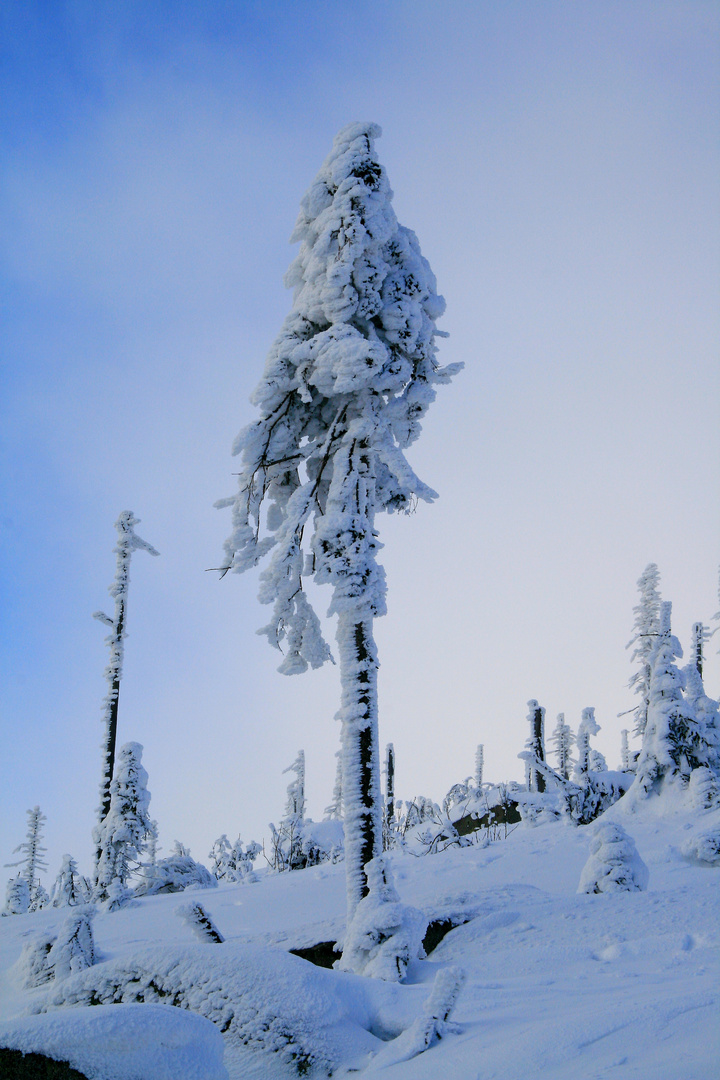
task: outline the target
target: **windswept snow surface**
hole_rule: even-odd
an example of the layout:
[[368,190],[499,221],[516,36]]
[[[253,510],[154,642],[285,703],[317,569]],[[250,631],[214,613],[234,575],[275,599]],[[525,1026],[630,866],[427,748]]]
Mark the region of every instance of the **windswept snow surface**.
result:
[[[720,1059],[720,927],[718,921],[719,868],[684,852],[695,833],[719,832],[720,811],[692,809],[688,797],[670,789],[638,803],[627,796],[605,814],[631,836],[650,874],[646,891],[583,895],[576,892],[595,826],[577,828],[562,821],[517,826],[505,840],[419,857],[397,853],[390,860],[401,900],[417,907],[431,920],[450,919],[457,923],[426,960],[410,964],[408,984],[396,985],[312,966],[288,951],[342,936],[345,898],[343,864],[274,875],[260,874],[258,883],[222,885],[201,897],[226,942],[200,945],[172,911],[190,900],[182,894],[148,897],[113,913],[100,911],[93,922],[98,961],[92,968],[33,990],[22,987],[21,946],[39,933],[57,933],[64,916],[57,908],[0,920],[0,1030],[45,1023],[76,1024],[81,1016],[120,1017],[122,1008],[139,1017],[157,1006],[125,1004],[83,1008],[81,988],[107,986],[121,973],[153,974],[167,986],[183,987],[184,1006],[207,1017],[234,1015],[225,1032],[225,1065],[231,1080],[279,1080],[296,1075],[293,1049],[310,1050],[310,1076],[341,1075],[348,1068],[402,1080],[711,1080]],[[435,975],[463,968],[466,978],[451,1020],[423,1054],[406,1056],[430,1011]],[[175,1066],[172,1080],[194,1080],[196,1065],[189,1053],[186,1067]],[[149,1060],[147,1073],[129,1072],[134,1080],[156,1080]],[[270,1050],[271,1038],[280,1031],[279,1052]],[[19,1019],[50,1005],[50,1010],[27,1020]],[[78,1001],[75,1007],[57,1006],[62,999]],[[203,1000],[202,984],[213,992]]]

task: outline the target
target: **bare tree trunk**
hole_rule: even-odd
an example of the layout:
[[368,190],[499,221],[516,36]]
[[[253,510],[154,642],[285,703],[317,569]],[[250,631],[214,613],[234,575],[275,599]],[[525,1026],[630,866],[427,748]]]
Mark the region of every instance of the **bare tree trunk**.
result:
[[109,689],[106,708],[106,734],[103,761],[103,773],[101,785],[101,802],[98,820],[103,821],[109,811],[111,798],[110,787],[113,776],[116,751],[119,691],[122,668],[125,609],[124,600],[120,598],[117,604],[113,638],[110,646],[111,650]]
[[705,637],[705,625],[701,622],[693,624],[692,631],[692,650],[694,663],[701,678],[703,674],[703,649]]
[[386,749],[386,796],[385,819],[388,831],[391,829],[394,817],[395,807],[394,801],[395,793],[394,783],[395,763],[395,755],[393,743],[388,743]]

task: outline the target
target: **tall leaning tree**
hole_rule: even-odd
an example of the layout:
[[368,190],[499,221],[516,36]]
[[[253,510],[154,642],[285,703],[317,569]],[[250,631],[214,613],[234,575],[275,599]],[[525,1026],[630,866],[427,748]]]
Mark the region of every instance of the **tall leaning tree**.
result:
[[133,527],[140,523],[132,511],[122,511],[115,523],[118,535],[118,543],[114,550],[116,557],[116,572],[113,582],[108,591],[115,601],[113,618],[98,610],[92,616],[111,629],[105,640],[109,650],[109,661],[104,673],[108,684],[108,693],[104,701],[103,773],[100,788],[100,803],[94,837],[96,848],[95,883],[98,881],[98,867],[102,852],[100,833],[103,823],[109,812],[111,801],[111,784],[114,774],[118,719],[119,693],[123,667],[130,565],[132,554],[135,550],[144,550],[154,557],[160,553],[151,545],[136,534]]
[[242,459],[238,494],[216,505],[233,507],[233,527],[221,572],[242,572],[270,555],[261,575],[260,602],[274,605],[271,621],[261,631],[285,656],[278,670],[292,675],[323,664],[331,655],[303,586],[308,577],[333,587],[329,614],[337,616],[336,637],[341,678],[342,778],[345,819],[348,922],[368,888],[365,865],[382,852],[382,807],[377,720],[377,654],[372,622],[387,611],[385,575],[376,558],[380,546],[374,518],[379,511],[411,511],[417,499],[433,501],[437,494],[417,478],[403,452],[417,437],[437,384],[447,382],[463,365],[437,366],[435,322],[446,308],[414,233],[397,223],[386,173],[377,158],[374,144],[381,131],[376,124],[352,123],[340,131],[323,166],[305,196],[291,240],[301,247],[284,280],[295,293],[292,307],[267,358],[264,374],[252,400],[260,415],[238,435],[233,451]]

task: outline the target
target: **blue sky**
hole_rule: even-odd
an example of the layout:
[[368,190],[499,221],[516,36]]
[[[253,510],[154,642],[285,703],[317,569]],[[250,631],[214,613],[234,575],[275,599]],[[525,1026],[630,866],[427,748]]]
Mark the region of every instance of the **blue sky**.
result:
[[[648,561],[658,562],[680,639],[718,609],[718,442],[718,10],[711,3],[308,3],[5,3],[0,9],[0,285],[3,387],[2,727],[0,861],[22,840],[26,809],[38,802],[46,813],[52,874],[65,850],[89,867],[90,833],[100,774],[103,632],[90,613],[110,604],[115,518],[132,508],[162,559],[135,555],[119,738],[142,742],[164,849],[180,838],[201,858],[222,831],[257,838],[283,811],[286,767],[301,745],[307,750],[310,809],[317,818],[331,797],[336,744],[337,671],[330,669],[287,680],[275,673],[276,657],[254,630],[265,622],[252,575],[218,582],[212,574],[230,523],[211,504],[233,490],[231,442],[253,413],[247,400],[291,300],[281,282],[294,250],[287,244],[300,201],[340,127],[354,119],[375,119],[400,221],[415,230],[447,301],[441,357],[467,366],[431,409],[412,463],[441,499],[410,518],[380,522],[389,587],[389,615],[379,623],[381,740],[397,744],[399,796],[441,795],[471,771],[475,744],[484,741],[489,779],[520,778],[527,700],[533,696],[576,728],[582,707],[594,704],[602,731],[597,744],[617,764],[621,710],[630,707],[628,653],[636,579]],[[707,689],[720,694],[720,668],[713,649]]]

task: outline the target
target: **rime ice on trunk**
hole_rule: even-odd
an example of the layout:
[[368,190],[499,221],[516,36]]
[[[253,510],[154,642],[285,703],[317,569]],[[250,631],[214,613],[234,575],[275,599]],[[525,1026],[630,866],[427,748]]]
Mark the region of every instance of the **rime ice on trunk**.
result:
[[[531,735],[526,745],[540,763],[545,761],[544,732],[544,723],[545,709],[539,705],[535,699],[531,699],[528,703],[530,711],[527,718],[531,726]],[[531,766],[529,776],[529,788],[540,793],[545,791],[546,784],[544,774]]]
[[552,737],[558,764],[558,772],[565,780],[569,779],[571,759],[570,755],[573,742],[574,741],[570,727],[565,722],[564,713],[558,713],[556,725]]
[[483,781],[484,759],[484,744],[478,744],[475,757],[475,785],[478,791],[482,790]]
[[704,644],[709,636],[708,630],[702,622],[695,622],[692,627],[692,660],[701,678],[703,674],[704,648]]
[[[134,533],[134,526],[140,522],[131,511],[124,511],[119,516],[115,524],[118,534],[118,544],[114,550],[117,556],[115,580],[108,590],[115,601],[115,612],[112,618],[102,612],[95,612],[93,616],[111,629],[106,641],[110,651],[110,658],[105,673],[108,685],[104,716],[105,728],[103,775],[100,789],[101,799],[97,821],[101,823],[110,810],[110,786],[113,779],[117,733],[119,691],[122,674],[130,561],[133,550],[142,549],[154,556],[160,555],[152,546]],[[96,862],[100,855],[99,849],[96,854]]]
[[418,499],[432,501],[436,496],[412,471],[403,452],[420,434],[420,422],[435,396],[435,384],[447,382],[462,364],[439,369],[435,359],[436,321],[445,307],[414,233],[398,224],[391,204],[392,192],[373,145],[381,130],[374,124],[350,124],[337,135],[331,152],[304,198],[293,236],[302,246],[285,279],[294,290],[293,308],[267,358],[264,376],[253,397],[262,415],[239,434],[233,451],[242,455],[238,495],[216,505],[233,507],[233,527],[221,572],[245,570],[273,551],[261,578],[260,601],[273,605],[273,616],[262,632],[285,655],[279,670],[289,675],[322,665],[331,655],[303,588],[304,575],[333,587],[329,614],[337,615],[336,635],[340,668],[345,846],[349,919],[367,890],[365,864],[381,853],[382,832],[377,714],[377,654],[373,633],[373,619],[385,613],[385,578],[377,559],[376,511],[410,511]]
[[385,821],[388,831],[392,826],[395,813],[395,755],[394,746],[391,742],[386,745],[385,759],[386,796],[385,803]]
[[591,768],[590,753],[590,737],[600,732],[600,727],[595,719],[595,711],[593,706],[583,709],[576,739],[577,753],[577,760],[574,772],[574,779],[580,783],[584,783]]

